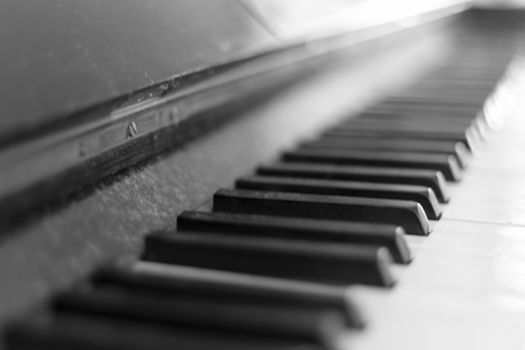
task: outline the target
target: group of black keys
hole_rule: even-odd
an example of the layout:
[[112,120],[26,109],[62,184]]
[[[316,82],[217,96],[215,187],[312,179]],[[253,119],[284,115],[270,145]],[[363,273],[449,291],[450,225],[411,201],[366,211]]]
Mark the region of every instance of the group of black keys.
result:
[[94,273],[89,279],[54,297],[44,312],[33,312],[10,325],[4,332],[7,348],[20,350],[55,349],[72,350],[206,349],[332,349],[338,334],[346,328],[365,328],[366,319],[345,291],[353,283],[392,289],[396,283],[390,264],[409,264],[413,257],[404,235],[428,235],[431,231],[430,220],[439,220],[443,203],[448,203],[447,182],[459,182],[473,150],[483,140],[487,127],[483,115],[478,113],[506,67],[489,58],[477,58],[475,67],[467,56],[454,58],[399,94],[392,95],[365,111],[324,132],[319,138],[300,144],[296,149],[285,152],[276,163],[260,166],[253,176],[238,178],[233,189],[222,189],[215,193],[211,211],[185,211],[177,217],[177,229],[147,234],[142,256],[136,261],[106,267]]

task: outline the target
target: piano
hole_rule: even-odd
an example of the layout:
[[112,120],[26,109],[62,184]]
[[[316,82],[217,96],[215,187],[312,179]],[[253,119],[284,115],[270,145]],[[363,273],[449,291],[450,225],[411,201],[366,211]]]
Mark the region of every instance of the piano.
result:
[[0,127],[0,310],[1,350],[61,349],[105,350],[176,349],[517,349],[525,347],[525,167],[522,106],[525,89],[525,12],[517,8],[492,8],[464,1],[351,1],[159,0],[115,2],[8,0],[0,7],[1,84]]

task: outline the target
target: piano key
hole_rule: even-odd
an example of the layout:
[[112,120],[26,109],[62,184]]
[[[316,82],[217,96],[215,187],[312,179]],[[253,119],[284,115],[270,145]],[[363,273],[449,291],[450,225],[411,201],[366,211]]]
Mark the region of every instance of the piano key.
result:
[[322,343],[323,331],[326,327],[334,327],[343,330],[343,316],[334,310],[301,308],[282,305],[248,303],[230,299],[215,300],[196,296],[168,295],[126,288],[110,287],[94,287],[88,290],[71,291],[54,298],[54,309],[59,313],[64,311],[80,315],[93,314],[116,319],[127,319],[178,328],[200,329],[246,336],[254,336],[273,339],[282,339],[318,343]]
[[487,130],[484,126],[483,118],[460,118],[452,116],[434,115],[430,112],[428,116],[421,112],[416,113],[412,112],[397,112],[397,114],[390,114],[377,112],[364,113],[357,118],[349,119],[346,124],[356,123],[363,126],[384,123],[385,128],[403,126],[408,130],[418,128],[434,129],[438,130],[442,129],[445,124],[450,131],[463,132],[478,143],[486,139],[487,134]]
[[419,130],[417,129],[456,132],[464,132],[469,134],[475,140],[485,140],[488,129],[486,127],[486,120],[483,114],[483,104],[480,104],[480,108],[476,110],[459,111],[451,110],[447,110],[443,111],[438,108],[427,107],[414,105],[412,106],[384,106],[378,105],[373,107],[369,110],[351,118],[344,122],[343,126],[349,127],[354,122],[362,127],[369,126],[373,128],[375,124],[385,122],[385,128],[391,128],[395,130],[401,126],[407,126],[406,130]]
[[431,106],[439,108],[462,109],[469,109],[476,110],[480,108],[480,101],[470,101],[464,98],[456,99],[451,98],[447,97],[431,96],[419,96],[412,94],[408,95],[403,96],[391,96],[382,101],[382,103],[391,104],[412,105],[414,104],[426,106]]
[[382,118],[378,120],[361,116],[361,118],[352,119],[340,124],[331,130],[387,130],[393,133],[417,132],[428,133],[437,133],[445,135],[456,136],[461,138],[456,141],[466,143],[471,141],[479,145],[484,138],[474,123],[470,120],[452,120],[448,117],[446,121],[442,118],[423,119],[419,116],[416,118],[410,118],[404,119],[398,116],[388,119]]
[[213,212],[185,211],[177,217],[177,228],[186,231],[197,231],[210,233],[214,232],[218,233],[239,235],[249,237],[256,237],[263,236],[290,239],[308,240],[324,242],[331,242],[352,243],[362,245],[383,246],[387,248],[396,262],[405,264],[411,261],[412,257],[410,250],[404,238],[404,230],[399,226],[359,223],[352,223],[341,221],[302,219],[257,215],[236,214]]
[[378,133],[382,136],[387,132],[393,135],[398,135],[416,138],[417,139],[440,140],[456,142],[461,142],[470,150],[472,150],[482,143],[483,139],[480,132],[475,128],[468,126],[458,126],[453,124],[445,123],[442,119],[440,124],[434,124],[428,120],[425,122],[420,122],[400,123],[395,121],[374,123],[373,121],[361,120],[355,120],[355,121],[344,123],[331,130],[335,133],[339,132],[343,134],[359,132],[367,133],[371,135]]
[[428,132],[432,131],[447,134],[457,134],[461,136],[464,133],[470,130],[470,122],[466,121],[462,121],[453,123],[443,123],[443,121],[439,122],[439,119],[433,119],[421,120],[421,118],[409,121],[404,121],[398,117],[394,118],[377,121],[371,118],[361,117],[362,118],[348,120],[340,124],[333,128],[335,130],[349,130],[353,129],[378,130],[405,131],[418,132],[416,131]]
[[449,199],[445,179],[441,172],[432,170],[411,169],[403,168],[394,168],[362,166],[347,166],[324,164],[285,162],[281,162],[275,164],[262,166],[257,169],[257,173],[263,175],[290,177],[332,179],[337,180],[360,181],[401,184],[409,184],[430,187],[434,192],[441,203],[446,203]]
[[304,163],[306,162],[330,164],[353,165],[361,165],[387,167],[389,166],[396,167],[423,169],[430,169],[442,172],[447,180],[456,182],[460,180],[461,176],[461,170],[454,156],[437,154],[428,154],[419,152],[369,151],[335,151],[329,150],[299,150],[285,152],[282,157],[283,161]]
[[354,137],[350,138],[324,138],[314,141],[306,142],[300,145],[300,149],[313,149],[360,150],[397,151],[414,151],[426,153],[451,154],[455,156],[459,164],[463,169],[466,165],[469,156],[469,152],[462,142],[450,141],[420,140],[409,139],[383,138],[365,138]]
[[407,200],[419,203],[423,208],[428,218],[434,220],[438,220],[442,213],[441,208],[431,188],[411,185],[387,184],[343,181],[319,179],[309,179],[263,176],[251,176],[238,179],[235,184],[236,188],[240,189],[277,192],[288,192],[357,197]]
[[[460,91],[464,91],[469,87],[474,91],[490,93],[494,90],[494,86],[500,78],[504,70],[498,69],[497,73],[491,72],[486,72],[486,70],[490,70],[495,63],[494,61],[484,65],[483,68],[478,68],[474,71],[467,71],[472,67],[468,66],[475,63],[474,60],[470,60],[469,64],[463,65],[460,67],[451,68],[447,66],[440,67],[439,74],[432,74],[426,79],[421,80],[412,85],[414,89],[422,85],[427,86],[439,87],[441,89],[445,89],[449,87],[454,88]],[[461,74],[461,78],[457,77]]]
[[132,289],[151,291],[163,294],[193,296],[219,300],[227,298],[261,304],[277,305],[318,310],[335,310],[342,314],[348,327],[357,328],[364,328],[365,321],[357,306],[346,292],[345,288],[330,285],[252,275],[239,273],[156,263],[152,262],[138,261],[129,266],[116,266],[106,267],[98,271],[93,278],[93,284],[107,286],[120,286]]
[[390,111],[376,108],[362,113],[355,117],[348,119],[347,122],[356,121],[376,122],[401,123],[407,123],[426,124],[430,125],[441,126],[444,124],[462,128],[465,130],[469,128],[474,129],[481,122],[481,118],[472,117],[470,114],[466,117],[461,115],[458,116],[451,113],[442,114],[436,111],[417,110],[406,109],[408,110],[399,110]]
[[[480,105],[479,110],[458,110],[454,109],[448,110],[444,110],[441,108],[434,108],[430,106],[416,106],[418,105],[406,106],[378,105],[371,108],[366,114],[372,120],[400,120],[407,122],[412,120],[433,122],[431,121],[441,120],[443,124],[462,125],[467,129],[475,130],[479,130],[481,125],[486,125],[486,120]],[[386,117],[381,117],[390,114],[394,116],[392,119],[386,119]]]
[[352,245],[340,246],[336,244],[329,245],[325,244],[321,246],[313,242],[277,240],[279,239],[263,239],[241,240],[196,233],[188,234],[162,232],[147,235],[143,259],[149,261],[198,267],[268,276],[342,285],[359,283],[387,287],[393,286],[395,280],[391,273],[389,265],[390,255],[387,248]]
[[329,339],[323,346],[313,343],[250,337],[239,337],[210,331],[186,329],[175,329],[171,327],[161,327],[147,323],[128,320],[116,320],[105,317],[98,317],[94,315],[82,315],[62,313],[48,320],[36,319],[32,317],[11,325],[5,332],[5,343],[9,349],[18,350],[39,350],[43,349],[64,350],[76,349],[81,350],[170,350],[174,349],[187,350],[228,350],[235,349],[258,350],[313,350],[332,349]]
[[362,120],[379,122],[383,121],[390,122],[415,123],[437,123],[451,125],[462,127],[466,130],[468,129],[475,133],[475,138],[482,140],[486,138],[489,129],[487,127],[486,123],[482,117],[472,117],[470,112],[466,117],[461,115],[455,115],[451,112],[444,114],[442,112],[429,110],[398,110],[394,112],[388,110],[376,109],[361,114],[356,118],[350,120]]
[[485,99],[475,95],[460,94],[456,95],[441,93],[432,93],[432,90],[424,93],[416,93],[406,92],[402,94],[392,95],[387,99],[387,103],[407,103],[428,104],[436,106],[445,105],[449,107],[456,107],[470,109],[479,109],[484,103]]
[[415,113],[429,117],[427,118],[442,117],[453,117],[457,119],[462,119],[471,121],[478,117],[478,113],[482,106],[478,108],[467,108],[456,106],[433,105],[429,104],[407,103],[402,104],[400,103],[392,103],[384,101],[372,107],[368,110],[373,113],[377,112],[388,113],[393,113],[395,114],[400,112],[407,113]]
[[326,131],[322,136],[326,138],[335,137],[343,138],[341,137],[351,138],[355,136],[366,137],[378,137],[376,138],[387,137],[401,139],[417,139],[430,140],[453,141],[458,141],[464,143],[469,150],[474,150],[479,142],[475,137],[472,132],[454,132],[435,130],[396,130],[396,128],[381,128],[373,129],[366,127],[359,127],[339,127]]
[[412,96],[407,94],[406,96],[389,96],[384,99],[382,99],[378,105],[391,107],[394,108],[398,107],[399,108],[415,107],[420,108],[428,108],[434,110],[451,111],[456,111],[464,113],[477,111],[481,106],[477,104],[448,103],[440,99],[432,99],[432,97],[424,96],[420,98],[415,97],[411,99]]
[[244,190],[228,190],[222,189],[215,193],[213,201],[213,211],[253,214],[336,220],[341,220],[359,222],[367,222],[402,226],[408,234],[423,235],[428,235],[430,231],[429,222],[423,209],[418,203],[410,201],[378,199],[306,194],[275,192],[267,192]]
[[453,73],[450,71],[440,71],[440,76],[434,76],[430,79],[423,80],[415,84],[408,90],[406,90],[405,95],[409,95],[410,94],[418,89],[427,89],[427,93],[431,93],[437,91],[444,96],[448,96],[452,93],[455,92],[464,96],[473,96],[486,99],[494,89],[495,84],[498,79],[494,77],[485,77],[484,79],[480,79],[479,70],[474,80],[472,76],[467,79],[455,79],[446,75]]
[[[408,97],[413,96],[421,97],[432,96],[436,96],[440,99],[445,98],[452,98],[457,97],[470,102],[476,102],[480,107],[488,97],[489,91],[484,89],[475,89],[475,86],[461,85],[460,83],[450,84],[436,83],[432,81],[428,81],[413,85],[410,89],[392,96]],[[465,87],[471,87],[469,89]]]
[[445,118],[452,118],[458,120],[465,120],[470,121],[478,117],[478,113],[482,106],[475,108],[471,108],[455,106],[434,105],[426,103],[421,104],[414,101],[411,103],[392,103],[386,100],[384,100],[379,103],[370,107],[367,111],[367,113],[374,113],[379,112],[385,114],[389,113],[398,114],[417,114],[423,117],[431,118],[438,116]]
[[405,95],[413,94],[417,94],[417,89],[426,89],[425,93],[440,95],[440,97],[449,97],[459,93],[462,97],[472,99],[473,101],[477,101],[479,106],[482,106],[493,90],[493,83],[484,86],[484,84],[476,85],[463,82],[454,81],[450,80],[446,81],[432,80],[429,80],[413,85],[411,91],[406,91]]

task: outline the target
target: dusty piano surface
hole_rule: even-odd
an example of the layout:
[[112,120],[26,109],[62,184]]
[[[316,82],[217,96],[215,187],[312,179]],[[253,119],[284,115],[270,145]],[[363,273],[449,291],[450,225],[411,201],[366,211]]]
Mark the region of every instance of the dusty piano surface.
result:
[[[514,349],[523,346],[523,241],[524,237],[522,135],[524,123],[518,109],[522,85],[520,57],[521,14],[479,10],[402,35],[360,54],[350,50],[307,69],[308,75],[252,109],[231,111],[241,116],[206,135],[95,183],[68,197],[20,216],[20,222],[8,222],[0,249],[1,317],[7,349],[84,348],[88,349],[143,348],[317,348],[366,349],[401,348]],[[493,103],[483,103],[495,91]]]

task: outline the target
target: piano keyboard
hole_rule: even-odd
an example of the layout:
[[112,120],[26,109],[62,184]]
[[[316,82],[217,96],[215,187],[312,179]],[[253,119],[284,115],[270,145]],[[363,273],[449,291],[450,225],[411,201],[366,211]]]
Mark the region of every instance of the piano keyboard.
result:
[[[449,253],[440,254],[442,246],[447,244],[466,250],[461,241],[463,236],[479,234],[489,248],[491,227],[505,222],[483,222],[480,212],[468,211],[482,195],[498,197],[491,191],[467,197],[456,184],[468,181],[468,168],[484,172],[483,159],[477,160],[498,121],[489,113],[496,103],[485,105],[485,113],[478,113],[505,73],[510,59],[506,52],[490,51],[473,40],[445,64],[405,90],[393,94],[362,113],[283,153],[277,162],[260,165],[252,175],[238,178],[233,188],[220,189],[215,194],[209,207],[184,212],[177,217],[177,229],[151,233],[146,237],[143,252],[138,261],[125,261],[103,267],[86,281],[56,296],[45,308],[12,323],[4,332],[8,349],[232,349],[382,349],[397,343],[406,349],[426,347],[422,339],[428,335],[441,348],[449,346],[444,326],[437,326],[443,338],[417,308],[433,309],[430,315],[444,316],[436,308],[449,306],[446,301],[424,293],[432,287],[440,287],[441,274],[425,275],[424,266],[455,257]],[[451,273],[460,286],[477,280],[475,266],[463,269],[458,258],[456,273],[450,265],[441,269],[443,275]],[[413,335],[407,330],[416,323],[429,323],[426,333]],[[468,220],[476,223],[480,232],[461,231]],[[459,218],[453,209],[458,198],[467,215]],[[492,174],[507,180],[509,169],[495,169]],[[471,287],[462,297],[476,298]],[[472,311],[469,307],[483,304],[468,304],[461,310]],[[512,317],[501,317],[511,327]],[[523,225],[523,216],[512,229]],[[471,317],[487,314],[475,311]],[[473,337],[478,330],[467,329]],[[416,289],[403,288],[407,283]],[[420,256],[430,250],[431,256]],[[508,344],[517,344],[513,337]]]

